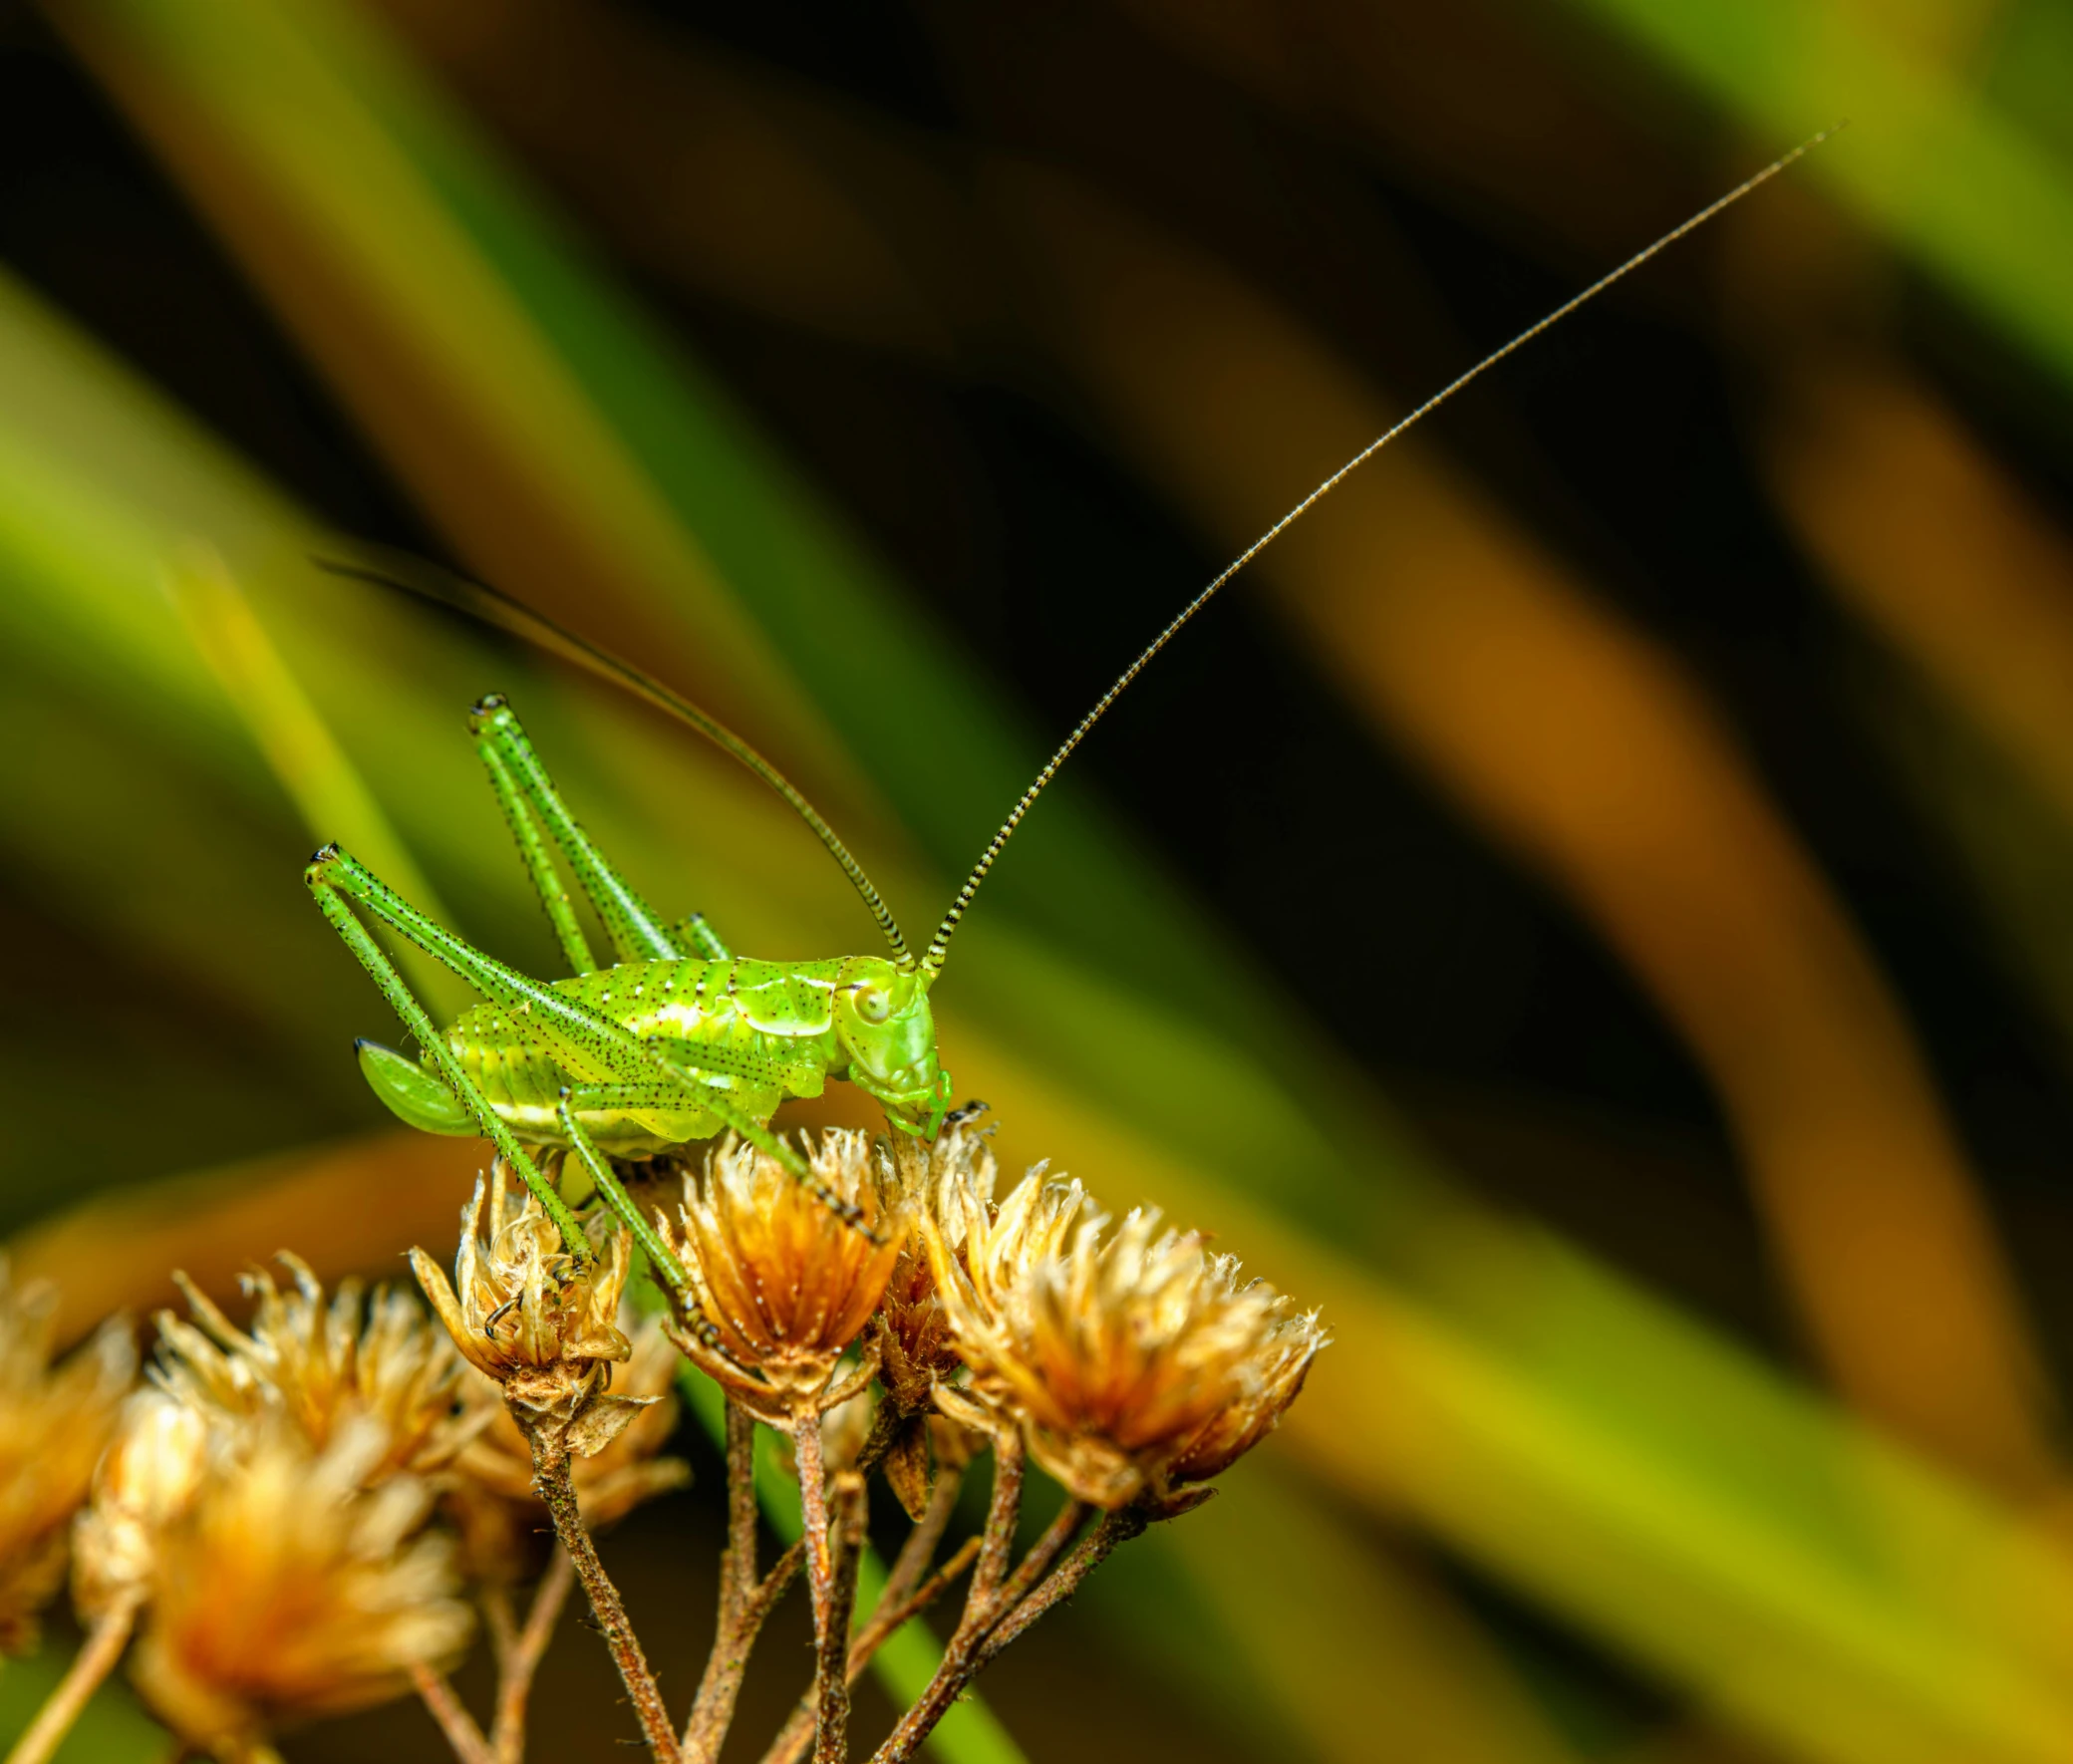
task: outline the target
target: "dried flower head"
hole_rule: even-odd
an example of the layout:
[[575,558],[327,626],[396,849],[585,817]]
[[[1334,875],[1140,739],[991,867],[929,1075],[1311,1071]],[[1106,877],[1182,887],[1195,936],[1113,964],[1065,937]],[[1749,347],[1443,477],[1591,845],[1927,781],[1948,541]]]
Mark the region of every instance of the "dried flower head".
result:
[[187,1511],[159,1535],[148,1591],[149,1622],[134,1657],[133,1674],[151,1707],[190,1747],[230,1759],[246,1754],[283,1725],[376,1704],[407,1691],[416,1665],[443,1669],[456,1659],[471,1631],[471,1613],[456,1597],[448,1540],[423,1531],[433,1495],[425,1481],[403,1473],[369,1488],[369,1478],[392,1450],[380,1422],[364,1416],[343,1425],[321,1451],[282,1419],[244,1430],[245,1450],[210,1465]]
[[827,1405],[835,1366],[877,1310],[906,1233],[908,1214],[888,1161],[876,1154],[867,1133],[830,1128],[807,1147],[813,1182],[858,1210],[866,1230],[857,1230],[772,1158],[732,1137],[710,1154],[701,1180],[687,1179],[678,1249],[704,1319],[681,1322],[675,1335],[682,1350],[755,1414],[780,1426]]
[[[1018,1423],[1035,1458],[1078,1498],[1112,1510],[1145,1496],[1164,1501],[1175,1479],[1219,1471],[1270,1430],[1299,1389],[1311,1359],[1327,1338],[1316,1323],[1263,1283],[1239,1284],[1235,1259],[1208,1254],[1199,1236],[1160,1229],[1157,1213],[1134,1209],[1111,1234],[1076,1181],[1046,1179],[1039,1168],[1013,1190],[990,1220],[984,1197],[953,1172],[924,1226],[943,1300],[973,1380],[970,1394],[938,1387],[938,1406],[975,1425]],[[953,1250],[956,1232],[966,1240],[962,1259]]]
[[190,1324],[165,1312],[157,1318],[161,1348],[151,1376],[162,1389],[203,1413],[238,1421],[279,1414],[319,1449],[353,1419],[369,1415],[381,1422],[389,1453],[370,1473],[378,1480],[403,1469],[423,1474],[448,1464],[493,1413],[450,1341],[407,1292],[385,1287],[366,1297],[359,1282],[344,1280],[328,1303],[321,1284],[303,1260],[283,1251],[276,1258],[294,1277],[285,1293],[261,1270],[242,1277],[243,1289],[257,1301],[248,1330],[241,1330],[182,1275],[175,1275],[196,1321]]
[[[878,1318],[881,1352],[880,1376],[888,1398],[899,1411],[910,1413],[927,1409],[936,1383],[953,1377],[963,1369],[916,1209],[888,1281]],[[891,1149],[905,1194],[931,1196],[950,1180],[985,1204],[992,1202],[997,1167],[986,1132],[971,1125],[969,1116],[951,1121],[932,1144],[901,1134]],[[945,1222],[945,1241],[952,1255],[963,1259],[965,1246],[961,1218]]]
[[465,1210],[452,1283],[422,1249],[410,1254],[418,1279],[462,1356],[498,1385],[522,1429],[542,1424],[572,1425],[589,1415],[632,1414],[603,1399],[613,1363],[628,1360],[632,1346],[615,1322],[631,1259],[631,1238],[624,1230],[607,1234],[594,1259],[580,1266],[568,1253],[557,1230],[530,1194],[510,1181],[500,1163],[486,1181],[479,1178]]
[[5,1259],[0,1257],[0,1652],[22,1652],[35,1645],[37,1615],[64,1581],[70,1521],[88,1498],[95,1464],[113,1434],[122,1403],[136,1375],[136,1352],[127,1323],[114,1320],[60,1366],[51,1366],[57,1293],[45,1282],[15,1288]]
[[155,1568],[158,1540],[166,1528],[184,1516],[199,1492],[210,1458],[209,1423],[203,1410],[155,1388],[136,1391],[124,1406],[119,1430],[95,1472],[92,1503],[75,1521],[72,1578],[74,1604],[82,1618],[91,1624],[143,1595]]
[[[605,1528],[650,1499],[689,1483],[691,1472],[684,1460],[659,1455],[674,1431],[679,1410],[672,1390],[680,1358],[659,1316],[641,1320],[623,1307],[619,1324],[632,1343],[631,1357],[614,1374],[615,1391],[641,1405],[629,1424],[598,1453],[573,1463],[572,1479],[582,1517],[593,1531]],[[494,1418],[453,1463],[457,1474],[444,1503],[461,1538],[463,1572],[472,1583],[499,1584],[526,1578],[537,1569],[549,1542],[547,1512],[534,1487],[531,1446],[499,1403]],[[470,1372],[481,1388],[494,1394],[494,1386]]]

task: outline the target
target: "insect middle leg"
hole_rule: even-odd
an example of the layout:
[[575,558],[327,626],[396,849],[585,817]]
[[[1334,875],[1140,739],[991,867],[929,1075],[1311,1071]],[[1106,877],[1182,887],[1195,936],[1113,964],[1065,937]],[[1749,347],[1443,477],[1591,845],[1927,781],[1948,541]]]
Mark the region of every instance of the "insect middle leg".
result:
[[647,1256],[652,1270],[675,1294],[681,1321],[709,1347],[726,1354],[720,1329],[702,1310],[686,1271],[652,1221],[642,1216],[626,1191],[609,1159],[599,1152],[576,1117],[577,1092],[566,1087],[561,1091],[556,1113],[572,1150],[609,1206],[626,1225]]
[[571,814],[511,709],[500,695],[489,695],[471,709],[469,722],[477,749],[559,941],[579,974],[596,968],[546,847],[550,838],[565,856],[582,892],[595,909],[619,960],[678,959],[689,948],[710,959],[726,959],[728,948],[697,913],[675,927],[667,927],[636,889],[609,862]]
[[[569,1109],[590,1112],[612,1111],[668,1112],[694,1106],[710,1113],[742,1138],[768,1152],[767,1139],[776,1138],[732,1101],[727,1092],[702,1082],[688,1072],[666,1081],[629,1084],[574,1085],[565,1093]],[[844,1222],[868,1236],[875,1237],[861,1208],[824,1184],[807,1168],[802,1172],[779,1155],[788,1172],[820,1203]],[[572,1145],[581,1129],[577,1121],[571,1132]],[[778,1143],[786,1153],[793,1150],[780,1139]]]

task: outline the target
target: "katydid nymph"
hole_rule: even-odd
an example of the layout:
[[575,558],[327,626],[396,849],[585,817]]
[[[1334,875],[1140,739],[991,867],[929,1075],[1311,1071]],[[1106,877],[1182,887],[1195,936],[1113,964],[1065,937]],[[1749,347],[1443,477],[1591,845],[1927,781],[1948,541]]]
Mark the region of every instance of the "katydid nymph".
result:
[[[483,954],[425,917],[334,844],[318,852],[304,874],[321,909],[375,979],[424,1051],[423,1063],[363,1040],[360,1061],[374,1090],[404,1121],[433,1132],[486,1136],[533,1192],[579,1261],[589,1254],[576,1220],[526,1148],[566,1147],[645,1245],[652,1236],[613,1174],[610,1159],[650,1156],[732,1130],[812,1184],[808,1163],[769,1124],[783,1099],[819,1095],[827,1078],[847,1079],[876,1099],[891,1129],[933,1139],[951,1106],[951,1078],[940,1057],[930,1000],[956,928],[1002,849],[1063,762],[1138,674],[1239,571],[1373,454],[1511,354],[1794,161],[1834,131],[1825,131],[1766,166],[1484,358],[1349,458],[1225,567],[1152,640],[1057,747],[993,836],[918,959],[862,867],[801,793],[740,736],[656,680],[495,591],[419,567],[323,559],[326,568],[395,585],[464,609],[628,688],[709,737],[782,796],[836,860],[878,924],[887,953],[779,963],[737,957],[702,917],[667,923],[590,841],[564,802],[508,705],[498,696],[479,701],[469,719],[477,749],[573,975],[539,982]],[[361,916],[422,948],[472,987],[485,1001],[441,1029],[416,1000]],[[595,959],[555,863],[557,851],[611,942],[610,966]],[[866,1226],[851,1204],[828,1192],[819,1197],[860,1230]]]

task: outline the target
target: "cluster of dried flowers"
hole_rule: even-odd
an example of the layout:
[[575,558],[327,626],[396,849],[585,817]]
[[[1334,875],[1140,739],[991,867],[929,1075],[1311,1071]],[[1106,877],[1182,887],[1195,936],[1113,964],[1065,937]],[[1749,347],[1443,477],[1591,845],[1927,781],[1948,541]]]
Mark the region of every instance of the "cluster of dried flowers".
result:
[[[255,1274],[245,1329],[189,1288],[190,1321],[162,1313],[155,1360],[140,1388],[128,1329],[115,1325],[53,1369],[48,1295],[0,1290],[0,1645],[19,1650],[70,1569],[86,1645],[8,1764],[39,1764],[125,1651],[139,1691],[189,1749],[234,1764],[259,1764],[283,1727],[417,1691],[464,1764],[519,1764],[532,1675],[573,1585],[582,1585],[657,1760],[717,1760],[760,1625],[796,1578],[806,1579],[816,1636],[814,1681],[766,1757],[846,1760],[850,1688],[881,1645],[970,1572],[964,1604],[933,1680],[876,1751],[874,1764],[909,1758],[983,1667],[1121,1542],[1207,1498],[1206,1484],[1274,1428],[1326,1338],[1315,1318],[1144,1211],[1112,1224],[1074,1183],[1034,1172],[997,1202],[993,1155],[968,1113],[932,1144],[832,1129],[808,1146],[818,1196],[755,1149],[729,1141],[686,1177],[678,1224],[644,1220],[610,1179],[576,1250],[499,1168],[475,1187],[451,1278],[420,1250],[412,1262],[443,1331],[406,1292],[324,1291],[292,1256],[287,1286]],[[671,1388],[686,1359],[726,1392],[729,1523],[716,1641],[685,1724],[676,1725],[592,1538],[597,1530],[688,1475],[661,1451],[676,1421]],[[797,1483],[801,1542],[760,1568],[753,1444],[758,1423],[785,1434]],[[854,1610],[869,1478],[878,1472],[914,1523],[872,1611]],[[486,1728],[446,1681],[479,1625],[495,1648],[499,1688]],[[1017,1558],[1025,1465],[1033,1460],[1066,1491],[1056,1519]],[[943,1555],[967,1467],[990,1451],[994,1486],[984,1529]],[[644,1321],[627,1299],[638,1234],[665,1308]]]

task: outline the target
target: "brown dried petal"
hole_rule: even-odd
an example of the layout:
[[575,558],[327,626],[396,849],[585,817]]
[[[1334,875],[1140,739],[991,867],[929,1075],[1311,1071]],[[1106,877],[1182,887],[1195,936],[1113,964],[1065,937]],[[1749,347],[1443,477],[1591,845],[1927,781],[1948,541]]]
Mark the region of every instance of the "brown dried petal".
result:
[[567,1432],[566,1442],[571,1453],[579,1458],[594,1458],[615,1442],[641,1413],[659,1399],[603,1395],[593,1398],[578,1415]]
[[399,1471],[432,1472],[448,1463],[487,1420],[489,1408],[475,1396],[459,1353],[408,1292],[382,1287],[367,1295],[358,1281],[342,1281],[330,1299],[304,1261],[284,1251],[276,1258],[294,1277],[284,1293],[263,1270],[246,1275],[242,1285],[256,1301],[249,1328],[241,1330],[183,1275],[176,1274],[195,1320],[191,1324],[165,1312],[158,1315],[159,1354],[150,1374],[159,1387],[200,1413],[232,1422],[283,1417],[319,1450],[344,1426],[367,1416],[380,1422],[390,1449],[370,1473],[375,1482]]

